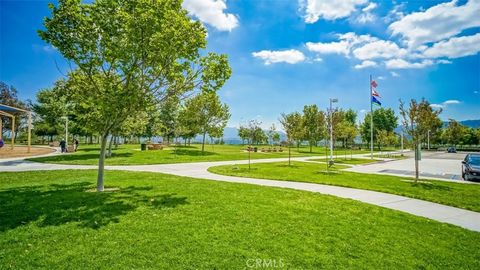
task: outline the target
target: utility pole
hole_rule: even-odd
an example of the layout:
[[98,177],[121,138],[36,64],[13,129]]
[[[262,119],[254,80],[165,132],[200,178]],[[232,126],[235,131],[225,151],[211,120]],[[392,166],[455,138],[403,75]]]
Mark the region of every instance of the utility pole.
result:
[[329,161],[332,165],[333,163],[333,111],[332,104],[338,102],[338,99],[336,98],[330,98],[330,161]]
[[427,149],[430,150],[430,130],[428,130],[427,133]]
[[404,147],[404,137],[403,128],[401,131],[401,154],[403,157]]
[[68,146],[68,116],[63,116],[65,117],[61,117],[65,119],[65,144],[67,148]]
[[370,128],[371,134],[370,146],[371,154],[371,158],[373,161],[373,112],[372,95],[372,75],[370,75],[370,81],[369,83],[370,87],[369,100],[371,109],[370,114],[370,122],[371,126]]

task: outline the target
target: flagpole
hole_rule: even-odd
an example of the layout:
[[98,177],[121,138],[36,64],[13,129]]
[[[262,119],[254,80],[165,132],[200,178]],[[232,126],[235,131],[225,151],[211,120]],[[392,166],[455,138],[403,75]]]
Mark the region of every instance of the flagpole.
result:
[[371,155],[371,159],[373,159],[373,112],[372,95],[372,75],[370,75],[370,89],[369,98],[371,110],[370,125],[371,123],[370,131],[371,129],[371,138],[370,147]]

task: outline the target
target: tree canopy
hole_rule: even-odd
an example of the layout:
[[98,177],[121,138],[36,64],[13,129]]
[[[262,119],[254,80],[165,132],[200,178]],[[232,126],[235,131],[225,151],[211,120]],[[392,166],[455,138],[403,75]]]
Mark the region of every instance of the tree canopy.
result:
[[226,56],[209,53],[201,55],[200,50],[206,47],[206,31],[200,22],[191,19],[181,5],[181,1],[140,0],[136,1],[110,0],[98,0],[90,4],[79,0],[59,0],[58,5],[48,4],[53,14],[44,21],[45,29],[39,31],[40,37],[55,47],[68,60],[73,62],[77,69],[70,72],[68,80],[69,99],[74,105],[72,109],[83,123],[101,136],[101,151],[99,159],[99,169],[97,183],[97,191],[103,191],[103,171],[106,145],[109,135],[118,130],[131,113],[143,111],[153,103],[162,101],[170,96],[179,96],[196,89],[206,92],[219,90],[230,76],[231,72]]

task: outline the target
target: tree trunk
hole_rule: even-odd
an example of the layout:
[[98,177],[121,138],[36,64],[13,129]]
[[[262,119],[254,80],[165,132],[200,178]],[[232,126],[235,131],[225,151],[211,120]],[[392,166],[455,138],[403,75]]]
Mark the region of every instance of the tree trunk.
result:
[[101,193],[104,189],[104,173],[105,155],[106,151],[107,141],[108,134],[106,134],[102,136],[100,154],[98,167],[97,184],[97,191]]
[[289,160],[289,166],[291,166],[291,147],[289,143],[288,147],[289,153],[289,157],[288,162]]
[[202,154],[204,152],[204,148],[206,135],[206,130],[203,134],[202,143]]
[[111,157],[112,155],[112,147],[114,138],[113,134],[110,139],[109,144],[107,155],[107,157]]
[[418,143],[416,143],[414,147],[415,153],[415,181],[416,183],[419,179],[419,163],[417,154],[419,150],[418,147]]
[[310,153],[312,153],[312,142],[310,142]]

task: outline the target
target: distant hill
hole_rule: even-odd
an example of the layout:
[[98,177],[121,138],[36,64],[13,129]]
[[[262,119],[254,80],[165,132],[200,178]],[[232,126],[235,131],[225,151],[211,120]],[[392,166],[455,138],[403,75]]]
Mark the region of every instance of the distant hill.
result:
[[[223,139],[225,143],[230,144],[241,144],[242,142],[239,136],[238,135],[238,129],[234,127],[226,127],[224,130],[224,134]],[[460,121],[461,124],[468,127],[476,128],[480,128],[480,119],[476,119],[478,120],[468,120]],[[286,140],[286,136],[284,132],[282,131],[278,131],[280,134],[281,141],[282,141]],[[402,130],[402,126],[400,124],[394,131],[399,134]],[[197,135],[194,140],[197,142],[201,142],[203,136]],[[444,122],[445,127],[448,123],[449,122]],[[210,141],[210,139],[207,135],[207,141]]]
[[468,127],[475,128],[480,128],[480,119],[476,119],[478,120],[468,120],[460,121],[461,124]]
[[[226,144],[241,144],[242,142],[239,136],[238,135],[238,129],[234,127],[226,127],[224,130],[224,134],[223,139]],[[280,137],[281,141],[286,140],[286,136],[284,132],[282,131],[276,131],[280,133]],[[197,135],[194,140],[201,143],[202,137],[203,136]],[[211,140],[210,139],[207,135],[207,141]]]

